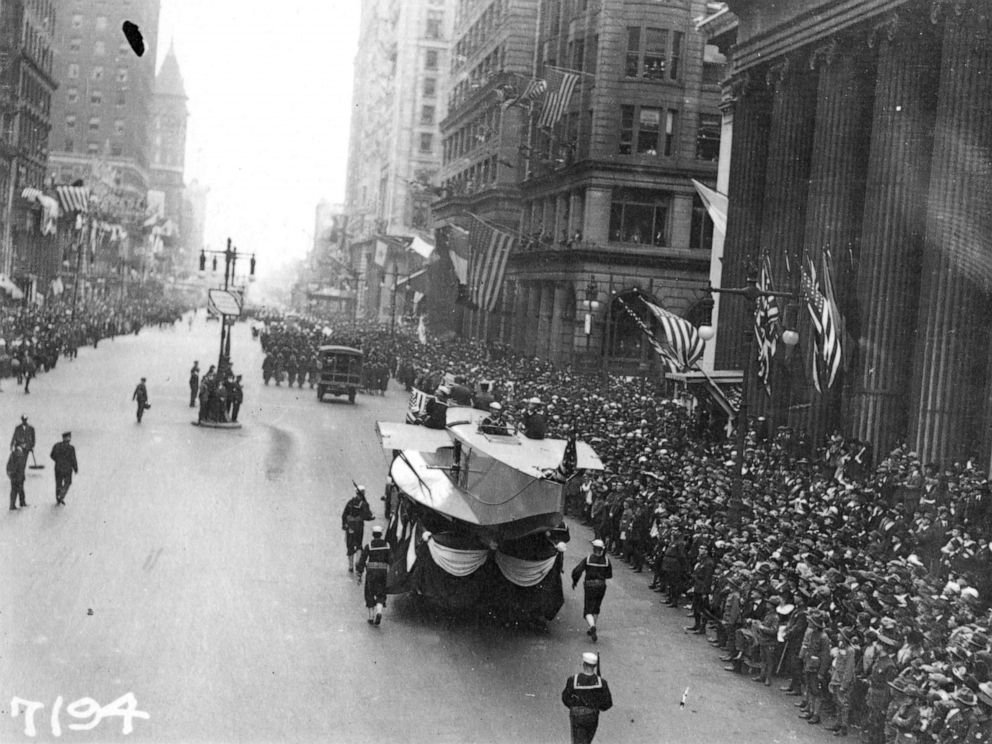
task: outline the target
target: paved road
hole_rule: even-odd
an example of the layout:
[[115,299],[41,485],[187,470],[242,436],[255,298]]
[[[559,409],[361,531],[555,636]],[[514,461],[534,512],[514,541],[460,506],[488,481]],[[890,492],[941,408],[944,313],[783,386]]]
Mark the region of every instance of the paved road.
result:
[[[401,598],[390,603],[382,628],[368,628],[360,589],[348,577],[339,523],[352,478],[367,484],[377,513],[385,466],[372,422],[400,417],[406,397],[394,388],[386,397],[361,396],[356,407],[343,402],[317,403],[312,392],[260,386],[260,353],[244,325],[236,329],[233,355],[248,379],[242,431],[223,432],[192,427],[186,379],[194,357],[205,367],[216,357],[219,328],[201,320],[191,330],[149,331],[81,351],[79,358],[36,380],[28,397],[6,380],[0,397],[0,437],[26,412],[37,429],[43,472],[31,471],[27,485],[29,508],[0,516],[0,742],[28,741],[24,703],[15,719],[10,704],[15,697],[34,705],[35,740],[53,741],[53,719],[63,741],[210,742],[567,742],[567,718],[558,694],[588,643],[581,617],[581,596],[572,593],[547,634],[439,622]],[[710,645],[682,633],[684,614],[661,608],[646,578],[620,566],[606,597],[599,648],[617,705],[603,717],[598,740],[613,742],[796,742],[829,740],[796,718],[789,699],[722,670]],[[64,507],[55,507],[49,449],[64,428],[72,430],[81,468]],[[147,376],[152,410],[136,425],[130,395],[140,376]],[[585,529],[576,527],[565,566],[572,567],[587,546]],[[115,700],[118,713],[132,710],[133,734],[122,733],[128,716],[112,715]],[[686,686],[690,689],[685,710],[678,705]],[[95,722],[89,731],[68,728]]]

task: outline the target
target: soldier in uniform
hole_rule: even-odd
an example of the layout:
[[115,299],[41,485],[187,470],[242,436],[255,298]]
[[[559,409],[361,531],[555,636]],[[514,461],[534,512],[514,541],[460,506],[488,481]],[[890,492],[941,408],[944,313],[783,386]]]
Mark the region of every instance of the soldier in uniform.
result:
[[361,485],[356,485],[355,494],[347,503],[342,514],[342,529],[346,534],[346,547],[348,559],[348,571],[353,573],[355,562],[355,553],[362,549],[362,544],[364,532],[364,521],[370,521],[374,518],[365,495],[365,487]]
[[569,710],[571,737],[572,744],[591,744],[598,727],[599,713],[612,708],[612,698],[607,681],[598,674],[599,659],[597,653],[585,652],[582,657],[582,672],[568,678],[562,693],[562,701]]
[[601,609],[601,605],[606,589],[606,581],[612,578],[612,565],[605,553],[605,546],[603,541],[599,539],[592,540],[593,553],[576,565],[572,572],[572,588],[575,589],[580,578],[585,574],[584,583],[584,601],[583,614],[589,626],[587,633],[595,643],[598,640],[596,622]]
[[367,571],[364,590],[365,600],[369,615],[368,624],[377,626],[381,624],[382,612],[386,602],[386,587],[388,571],[391,561],[391,550],[388,544],[383,538],[383,527],[376,525],[372,527],[372,539],[362,550],[356,568],[357,583],[361,583],[362,574]]
[[869,671],[869,686],[867,702],[868,708],[868,719],[867,738],[868,744],[881,744],[883,740],[886,714],[890,699],[891,689],[888,684],[896,677],[898,671],[892,655],[899,644],[897,640],[876,632],[878,643],[874,660]]
[[55,463],[55,470],[56,500],[58,504],[64,505],[66,496],[72,481],[72,473],[78,473],[78,467],[75,450],[71,443],[71,432],[63,432],[62,441],[55,444],[52,449],[50,456]]
[[708,613],[708,598],[712,588],[714,569],[714,562],[705,546],[699,548],[697,561],[692,572],[693,591],[692,610],[694,621],[694,625],[685,627],[686,631],[702,634],[706,634],[706,620],[703,615]]
[[135,389],[132,396],[132,401],[137,401],[137,407],[136,414],[138,423],[141,422],[145,410],[148,406],[148,395],[145,383],[147,379],[143,376]]
[[25,453],[25,457],[33,452],[35,445],[35,428],[28,423],[28,416],[22,415],[20,424],[16,427],[11,440],[10,448],[12,452],[18,444],[22,444]]

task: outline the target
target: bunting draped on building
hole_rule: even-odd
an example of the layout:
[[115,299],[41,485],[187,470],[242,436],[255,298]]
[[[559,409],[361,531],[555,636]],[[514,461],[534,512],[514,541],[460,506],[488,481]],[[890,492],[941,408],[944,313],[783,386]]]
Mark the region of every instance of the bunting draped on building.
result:
[[60,214],[58,202],[54,198],[47,196],[37,188],[27,187],[22,192],[22,198],[38,204],[41,208],[42,212],[39,224],[39,230],[42,235],[51,235],[55,234],[57,227],[57,220]]
[[823,255],[824,281],[826,296],[820,291],[815,267],[811,258],[807,254],[802,272],[800,292],[809,312],[815,333],[815,343],[813,347],[812,371],[814,386],[822,394],[821,376],[826,376],[826,388],[831,387],[841,363],[842,354],[840,338],[841,327],[840,316],[833,295],[829,263],[829,253],[825,251]]
[[546,94],[548,85],[546,80],[538,78],[529,79],[520,94],[508,100],[504,104],[504,108],[509,108],[515,106],[523,106],[539,99]]
[[705,345],[696,328],[686,320],[641,297],[643,303],[660,323],[665,333],[667,342],[680,366],[679,372],[692,368],[703,354]]
[[[776,350],[777,340],[781,332],[780,321],[780,311],[776,298],[772,296],[762,296],[756,301],[754,331],[757,345],[758,376],[767,391],[771,394],[770,381],[771,362]],[[760,269],[758,287],[764,292],[773,291],[771,280],[771,264],[767,254],[762,257]]]
[[56,193],[64,211],[67,212],[84,212],[88,211],[89,197],[89,191],[86,187],[72,186],[57,186]]
[[538,121],[538,127],[545,129],[551,129],[560,119],[568,106],[575,88],[580,78],[580,73],[571,72],[554,67],[546,67],[547,92],[542,111]]
[[468,273],[469,298],[474,305],[490,313],[495,309],[504,278],[507,261],[516,241],[515,236],[492,226],[473,215],[473,221],[469,231],[470,255]]

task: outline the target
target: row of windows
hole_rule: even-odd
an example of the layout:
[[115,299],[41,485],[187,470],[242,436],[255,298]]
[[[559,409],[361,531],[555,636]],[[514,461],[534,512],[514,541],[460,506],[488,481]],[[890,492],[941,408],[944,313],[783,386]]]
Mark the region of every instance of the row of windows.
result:
[[491,106],[472,121],[464,125],[445,138],[444,144],[443,163],[449,163],[464,155],[493,138],[498,136],[502,123],[502,108],[498,106]]
[[[101,150],[99,143],[89,140],[86,144],[85,151],[87,155],[98,155]],[[110,154],[113,156],[121,156],[123,152],[123,147],[121,143],[111,143],[110,148]],[[69,153],[75,152],[75,141],[71,138],[65,138],[63,151]]]
[[[96,31],[105,31],[108,26],[108,20],[106,15],[98,15],[94,21],[94,27]],[[75,13],[71,19],[71,26],[73,30],[81,30],[84,25],[84,16],[80,13]]]
[[425,37],[430,40],[439,40],[443,39],[444,33],[444,14],[443,10],[428,10],[425,29]]
[[[47,37],[35,28],[31,18],[26,13],[24,17],[21,36],[21,42],[24,52],[32,59],[37,62],[42,69],[51,72],[53,56]],[[49,28],[50,34],[50,23],[45,23]]]
[[462,195],[475,193],[497,182],[499,161],[497,156],[493,155],[467,168],[456,175],[444,181],[443,186],[451,195]]
[[[74,130],[77,122],[77,116],[74,114],[67,114],[65,118],[65,128],[68,130]],[[89,117],[89,131],[96,131],[100,129],[101,122],[101,118],[97,116]],[[116,119],[113,124],[115,135],[123,135],[125,128],[125,122],[121,119]]]
[[473,55],[478,49],[492,38],[504,18],[505,6],[504,0],[494,0],[456,43],[452,63],[452,71],[458,68],[465,60]]
[[20,77],[19,94],[20,100],[25,101],[47,116],[50,112],[51,93],[47,86],[46,86],[37,79],[36,75],[27,68],[22,67],[20,71]]
[[[623,105],[621,109],[618,152],[623,155],[677,156],[677,140],[680,112],[675,109],[665,109],[645,106]],[[696,143],[694,157],[700,160],[714,161],[718,159],[722,120],[719,114],[698,113]]]
[[627,27],[628,40],[625,67],[625,76],[629,78],[640,78],[650,80],[679,80],[680,66],[684,36],[684,32],[658,28]]
[[[89,103],[96,105],[102,105],[104,100],[102,91],[98,89],[90,90],[89,97]],[[78,103],[80,99],[78,88],[69,88],[67,91],[67,103],[71,105]],[[115,105],[122,107],[126,105],[126,94],[124,90],[117,90]]]
[[456,108],[476,89],[485,84],[491,76],[504,69],[505,63],[505,47],[501,45],[495,49],[477,64],[468,75],[453,87],[449,102],[449,110]]
[[[90,75],[90,79],[97,82],[103,80],[104,76],[104,66],[94,66],[91,71]],[[70,63],[68,67],[68,79],[79,79],[80,75],[80,65],[76,63]],[[126,83],[128,79],[128,69],[124,67],[119,67],[116,71],[116,79],[118,83]]]

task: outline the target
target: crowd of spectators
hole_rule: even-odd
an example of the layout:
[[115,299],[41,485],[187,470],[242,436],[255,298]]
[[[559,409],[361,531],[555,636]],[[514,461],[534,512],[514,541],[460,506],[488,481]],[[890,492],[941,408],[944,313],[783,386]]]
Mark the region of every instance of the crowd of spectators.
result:
[[785,427],[771,432],[760,419],[747,431],[739,511],[734,498],[735,444],[713,434],[720,430],[642,381],[577,375],[536,358],[523,358],[503,347],[467,340],[419,343],[415,334],[337,322],[322,336],[330,342],[354,345],[383,360],[402,385],[431,393],[452,374],[474,391],[484,382],[511,421],[521,417],[530,398],[541,400],[550,437],[564,438],[572,432],[595,448],[606,468],[583,482],[575,507],[613,554],[637,571],[648,573],[662,603],[689,614],[695,622],[687,628],[724,650],[726,669],[770,686],[777,676],[809,724],[829,723],[838,737],[857,725],[868,742],[980,741],[992,728],[991,565],[992,553],[992,492],[987,474],[973,462],[925,463],[904,445],[871,463],[870,447],[836,433],[818,449]]

